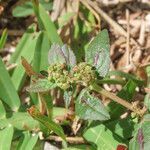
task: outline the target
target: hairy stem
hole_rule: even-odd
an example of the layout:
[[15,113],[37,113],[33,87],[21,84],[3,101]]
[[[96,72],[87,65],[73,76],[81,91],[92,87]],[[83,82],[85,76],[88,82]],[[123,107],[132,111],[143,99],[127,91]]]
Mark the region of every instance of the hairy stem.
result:
[[52,120],[53,114],[53,103],[51,95],[47,92],[45,93],[39,93],[39,95],[43,103],[44,101],[45,105],[45,106],[47,110],[47,114],[50,119]]
[[143,115],[143,111],[138,108],[125,100],[121,98],[110,92],[105,90],[106,89],[101,88],[100,86],[95,83],[93,83],[90,88],[95,91],[103,95],[108,98],[109,98],[114,101],[118,103],[132,111],[141,116]]

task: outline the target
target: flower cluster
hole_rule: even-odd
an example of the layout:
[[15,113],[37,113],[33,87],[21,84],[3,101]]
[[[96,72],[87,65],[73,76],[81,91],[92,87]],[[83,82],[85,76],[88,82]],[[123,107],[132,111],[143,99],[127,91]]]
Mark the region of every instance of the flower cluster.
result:
[[70,88],[73,83],[79,83],[84,86],[86,86],[90,84],[90,83],[96,79],[96,75],[95,70],[92,69],[92,66],[91,66],[84,62],[82,62],[75,66],[74,66],[72,70],[70,71],[67,70],[67,65],[65,64],[55,64],[50,66],[48,70],[48,80],[52,82],[55,82],[59,88],[60,86],[60,88],[65,90],[69,88]]
[[73,72],[74,80],[76,83],[80,83],[85,86],[89,85],[90,83],[96,79],[96,74],[95,70],[93,70],[92,66],[91,66],[85,62],[81,62],[83,63],[80,63],[73,68]]
[[67,70],[67,66],[64,64],[53,64],[55,65],[51,65],[48,69],[48,80],[56,83],[58,87],[59,87],[65,90],[69,88],[71,85],[71,78],[69,72]]

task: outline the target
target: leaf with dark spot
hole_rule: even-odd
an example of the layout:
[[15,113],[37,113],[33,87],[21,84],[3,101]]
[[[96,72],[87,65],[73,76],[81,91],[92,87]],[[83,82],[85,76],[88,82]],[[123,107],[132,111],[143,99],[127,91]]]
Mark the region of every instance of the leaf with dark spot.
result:
[[86,62],[92,65],[96,68],[98,73],[99,73],[100,76],[104,77],[107,73],[109,69],[110,61],[109,48],[110,50],[109,38],[107,30],[104,30],[100,32],[89,45],[85,52],[85,58]]
[[48,58],[49,64],[54,64],[58,63],[62,64],[65,63],[70,66],[73,67],[76,63],[76,58],[72,50],[65,45],[64,44],[61,48],[58,44],[53,44],[51,47],[50,52],[49,50]]

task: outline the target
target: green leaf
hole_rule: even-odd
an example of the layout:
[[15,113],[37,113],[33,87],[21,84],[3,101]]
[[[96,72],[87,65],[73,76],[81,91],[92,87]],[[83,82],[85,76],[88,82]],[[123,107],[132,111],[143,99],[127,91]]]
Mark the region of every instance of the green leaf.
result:
[[6,117],[6,112],[3,104],[1,100],[0,101],[0,119],[2,119]]
[[1,51],[4,46],[6,42],[8,34],[7,36],[7,29],[3,29],[5,30],[2,32],[2,35],[0,39],[0,53]]
[[52,64],[61,63],[61,64],[65,63],[70,66],[73,67],[76,63],[76,59],[74,54],[72,50],[65,45],[64,44],[61,48],[58,44],[53,44],[51,47],[51,48],[48,55],[48,60],[50,65]]
[[123,119],[120,119],[111,121],[105,124],[106,127],[114,133],[119,136],[123,138],[121,139],[128,139],[132,137],[134,133],[135,128],[137,127],[135,123],[135,122],[132,121],[131,118],[127,118]]
[[134,75],[123,72],[119,71],[111,71],[106,75],[109,76],[117,76],[125,78],[129,80],[131,80],[135,82],[138,86],[140,86],[144,85],[144,80],[141,80],[139,79],[135,76]]
[[84,133],[83,135],[85,139],[89,142],[96,144],[97,148],[97,150],[116,150],[118,145],[120,144],[122,139],[118,136],[110,131],[107,127],[102,124],[98,123],[97,124],[93,122],[90,126]]
[[[47,70],[48,66],[49,66],[48,61],[48,59],[45,59],[48,57],[48,53],[50,46],[50,42],[48,38],[46,33],[45,32],[41,32],[37,40],[35,51],[34,53],[33,64],[32,66],[34,71],[38,73],[42,70]],[[38,95],[35,93],[30,93],[31,98],[32,102],[36,105],[39,103],[38,99]],[[32,78],[31,76],[31,80],[32,82]]]
[[107,73],[109,69],[110,62],[109,47],[110,49],[109,38],[108,33],[106,29],[104,30],[102,30],[94,39],[89,45],[85,52],[85,58],[86,62],[96,67],[97,70],[100,76],[104,77]]
[[33,6],[31,2],[27,2],[23,4],[18,6],[13,9],[12,14],[14,17],[26,17],[34,13],[33,8]]
[[39,73],[42,70],[47,70],[48,66],[49,66],[47,56],[48,58],[48,52],[50,47],[50,43],[48,39],[47,34],[45,32],[41,32],[37,40],[35,51],[34,54],[33,63],[32,67],[33,66],[34,71]]
[[34,106],[32,107],[28,110],[28,111],[31,116],[36,120],[43,124],[47,129],[51,131],[51,130],[56,134],[62,138],[64,140],[66,140],[63,129],[62,129],[60,125],[57,124],[44,115],[41,114],[38,109],[37,110]]
[[[26,1],[28,2],[23,3],[23,4],[18,6],[13,9],[12,13],[14,17],[26,17],[33,14],[34,13],[33,6],[32,2]],[[46,10],[52,10],[52,3],[51,2],[47,2],[44,0],[40,0],[40,2]]]
[[56,84],[51,82],[47,79],[40,79],[38,80],[34,83],[30,85],[31,86],[26,89],[27,91],[36,93],[39,92],[45,92],[50,90],[56,87]]
[[13,128],[11,125],[9,125],[4,129],[0,130],[0,138],[1,136],[0,141],[0,150],[10,150],[11,146],[11,144],[13,136],[14,129]]
[[0,76],[0,99],[8,105],[13,111],[17,111],[19,109],[20,105],[20,100],[18,95],[11,80],[9,75],[7,71],[8,70],[6,70],[1,58],[0,59],[0,73],[1,71]]
[[36,15],[38,19],[39,26],[46,31],[46,32],[51,43],[56,43],[61,45],[63,44],[61,39],[58,34],[56,28],[54,24],[51,20],[49,16],[41,4],[38,5],[34,3],[34,10]]
[[19,63],[21,56],[23,56],[22,54],[24,50],[25,52],[28,44],[29,46],[32,42],[32,38],[34,37],[34,33],[36,29],[35,30],[35,26],[34,24],[30,26],[29,27],[23,35],[17,46],[15,51],[12,55],[10,59],[9,63]]
[[[131,80],[130,79],[127,83],[117,95],[117,96],[126,100],[130,102],[131,102],[132,99],[135,93],[136,87],[137,86],[135,82]],[[113,101],[109,103],[108,106],[108,107],[110,111],[109,111],[112,119],[113,118],[119,118],[121,114],[122,115],[126,110],[126,108],[125,108],[121,105],[116,103],[116,102]]]
[[26,130],[31,130],[39,128],[39,123],[31,117],[28,113],[24,112],[16,112],[18,113],[14,113],[10,116],[12,117],[7,118],[7,119],[9,123],[10,124],[14,127],[18,129],[19,130],[23,130],[28,129]]
[[26,130],[23,134],[23,136],[19,142],[19,143],[16,150],[33,150],[34,147],[38,139],[38,135],[37,134],[33,136],[27,131]]
[[34,120],[28,113],[24,112],[17,112],[13,113],[10,113],[12,114],[7,113],[7,118],[4,118],[0,120],[0,129],[4,128],[11,124],[13,127],[19,130],[30,130],[30,131],[34,129],[38,129],[39,128],[39,124],[38,121]]
[[73,92],[71,91],[64,91],[64,95],[63,96],[65,104],[65,107],[68,108],[70,104],[72,97]]
[[87,89],[83,89],[78,97],[76,101],[75,108],[76,115],[78,115],[81,119],[90,120],[106,120],[110,119],[109,113],[107,111],[102,103],[98,98],[94,97],[88,93]]
[[[13,113],[10,113],[12,114],[7,113],[7,118],[1,118],[0,121],[0,129],[2,129],[6,127],[10,124],[14,127],[19,130],[35,130],[39,128],[40,127],[39,122],[33,119],[28,113],[24,112],[17,112]],[[62,116],[64,116],[67,112],[68,111],[64,108],[60,107],[54,107],[53,110],[53,119],[55,119],[55,117]]]
[[18,66],[15,69],[12,75],[12,80],[17,91],[19,91],[21,88],[26,78],[26,73],[24,68],[21,63],[21,56],[25,57],[26,61],[27,59],[30,64],[31,62],[32,61],[34,56],[35,48],[39,34],[40,33],[35,33],[31,35],[30,35],[29,39],[31,40],[27,42],[24,46],[20,54],[22,55],[20,56],[19,54],[17,62]]

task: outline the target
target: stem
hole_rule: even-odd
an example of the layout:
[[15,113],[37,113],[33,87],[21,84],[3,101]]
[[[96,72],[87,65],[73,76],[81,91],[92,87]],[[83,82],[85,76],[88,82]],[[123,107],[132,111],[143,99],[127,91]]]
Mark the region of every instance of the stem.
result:
[[[81,137],[66,137],[66,141],[71,144],[84,144],[87,142]],[[62,140],[59,136],[55,136],[51,135],[51,136],[47,138],[49,140],[58,142],[62,142]]]
[[109,79],[103,79],[101,80],[97,80],[97,83],[100,84],[105,84],[103,83],[110,84],[117,84],[124,85],[125,83],[125,81],[123,80]]
[[138,108],[134,106],[130,103],[123,99],[110,92],[105,90],[106,89],[101,88],[100,86],[95,83],[93,83],[90,88],[95,91],[105,96],[106,97],[107,97],[116,102],[127,108],[132,111],[141,116],[143,115],[143,111],[142,111]]
[[53,103],[51,95],[48,93],[41,93],[39,94],[41,99],[45,104],[47,111],[47,112],[49,119],[53,120],[52,119],[53,115]]

